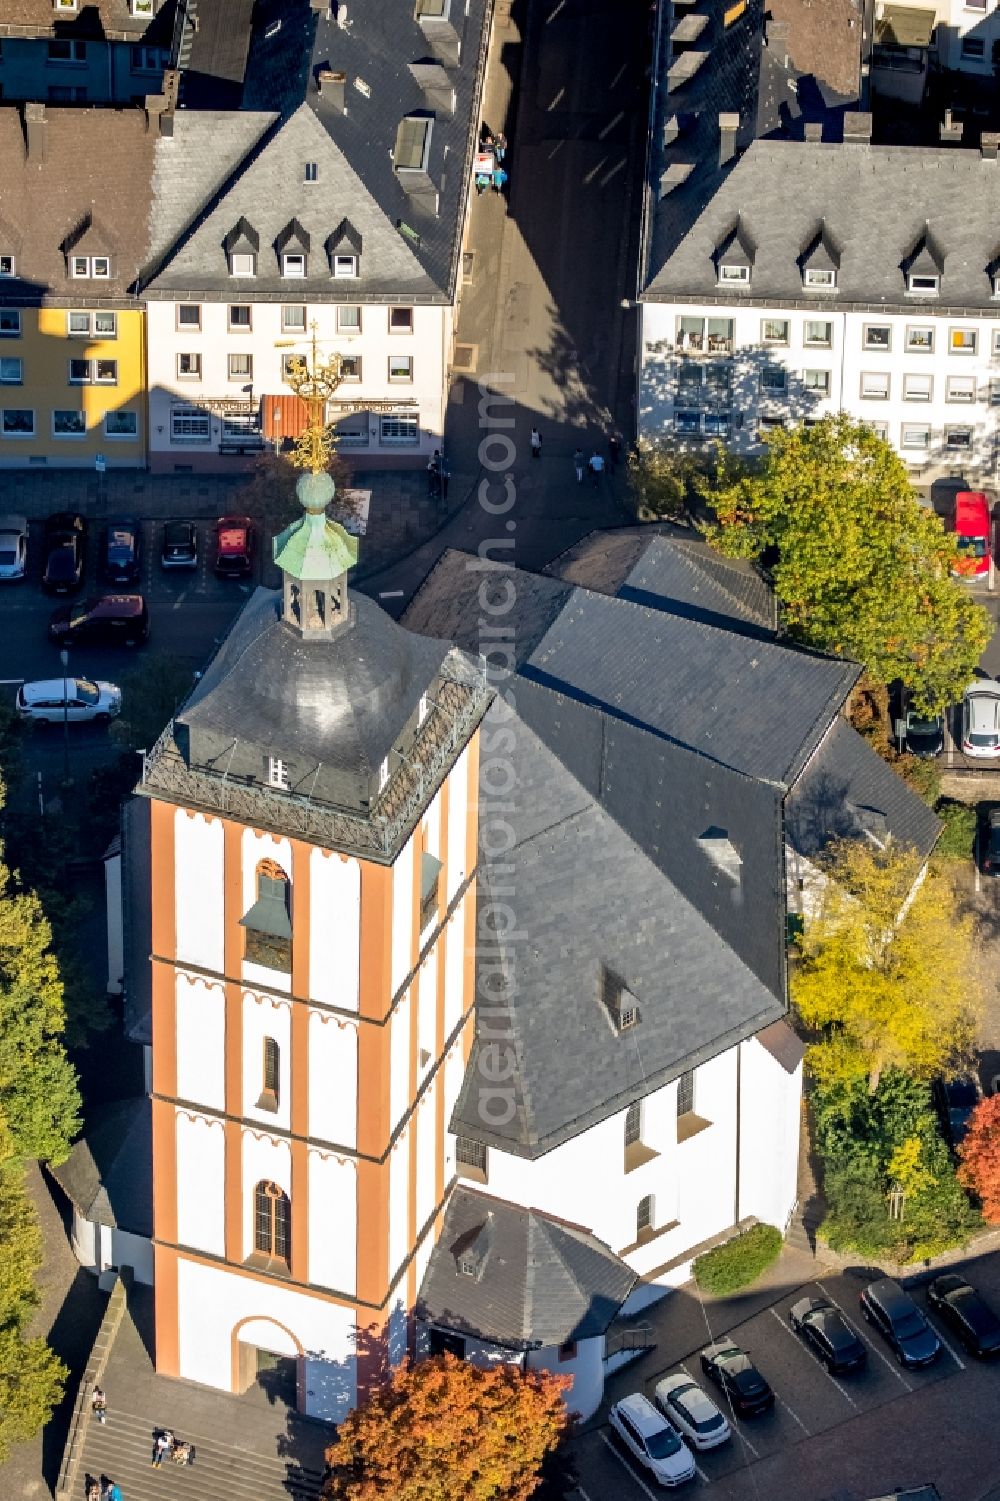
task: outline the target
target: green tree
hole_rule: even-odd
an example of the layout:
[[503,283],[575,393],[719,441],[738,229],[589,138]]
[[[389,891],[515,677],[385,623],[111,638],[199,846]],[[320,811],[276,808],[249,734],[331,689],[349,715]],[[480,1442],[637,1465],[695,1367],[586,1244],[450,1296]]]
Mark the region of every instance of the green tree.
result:
[[[193,670],[175,657],[168,655],[158,655],[149,658],[126,674],[122,681],[122,707],[120,715],[112,722],[111,731],[114,738],[131,751],[151,749],[162,732],[191,692],[195,682]],[[131,783],[138,779],[141,767],[137,758],[132,767]]]
[[628,455],[628,475],[637,515],[643,520],[676,518],[682,516],[694,501],[712,472],[712,458],[708,452],[683,447],[675,438],[661,436],[654,439],[640,438]]
[[[235,490],[232,503],[232,512],[244,511],[259,521],[262,527],[266,561],[270,559],[270,539],[303,514],[295,490],[303,471],[295,466],[285,454],[266,451],[255,460],[244,483]],[[350,470],[343,458],[336,452],[326,468],[336,484],[338,493],[331,508],[331,516],[343,524],[354,517],[356,506],[344,492],[350,486]]]
[[791,997],[803,1021],[817,1036],[807,1055],[812,1072],[822,1085],[866,1079],[874,1091],[885,1069],[892,1066],[926,1079],[945,1069],[972,1048],[979,1005],[972,916],[957,913],[953,887],[943,869],[929,869],[921,881],[922,858],[907,847],[892,845],[882,848],[857,840],[841,840],[830,845],[821,863],[826,879],[818,894],[816,911],[805,925],[791,979]]
[[872,429],[842,413],[807,427],[777,428],[768,435],[766,454],[757,465],[741,465],[721,455],[714,478],[702,490],[717,522],[707,530],[713,545],[728,555],[762,560],[769,568],[786,627],[793,636],[809,646],[858,660],[881,683],[903,680],[917,709],[935,713],[962,696],[993,630],[988,614],[950,573],[957,559],[956,543],[937,516],[916,500],[903,462]]

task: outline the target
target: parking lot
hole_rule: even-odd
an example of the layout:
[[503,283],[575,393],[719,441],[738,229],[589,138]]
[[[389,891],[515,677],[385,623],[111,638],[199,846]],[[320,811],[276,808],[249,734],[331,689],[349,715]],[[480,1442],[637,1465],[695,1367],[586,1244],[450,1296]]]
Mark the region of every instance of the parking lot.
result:
[[[860,1316],[857,1296],[871,1275],[860,1270],[821,1275],[817,1282],[789,1289],[770,1307],[729,1330],[706,1327],[705,1344],[726,1334],[748,1351],[776,1394],[775,1408],[759,1417],[736,1421],[727,1410],[734,1430],[732,1440],[716,1449],[695,1455],[698,1476],[685,1489],[708,1489],[722,1501],[773,1501],[863,1501],[901,1486],[934,1481],[944,1501],[978,1501],[1000,1478],[1000,1452],[982,1441],[985,1433],[994,1432],[1000,1403],[1000,1364],[989,1366],[967,1355],[933,1315],[931,1319],[944,1347],[935,1365],[919,1371],[901,1369],[888,1347]],[[581,1501],[645,1501],[664,1494],[604,1421],[574,1440]],[[802,1296],[826,1296],[846,1313],[868,1349],[867,1366],[860,1372],[834,1378],[789,1327],[788,1308]],[[664,1361],[642,1382],[623,1372],[610,1383],[616,1396],[641,1388],[650,1399],[657,1380],[680,1369],[718,1397],[701,1373],[697,1349],[671,1361],[669,1349],[660,1348]],[[962,1268],[971,1281],[1000,1308],[1000,1256],[991,1254]],[[917,1301],[927,1311],[923,1292],[916,1290]],[[670,1326],[669,1305],[660,1326]],[[689,1299],[689,1288],[671,1296]]]

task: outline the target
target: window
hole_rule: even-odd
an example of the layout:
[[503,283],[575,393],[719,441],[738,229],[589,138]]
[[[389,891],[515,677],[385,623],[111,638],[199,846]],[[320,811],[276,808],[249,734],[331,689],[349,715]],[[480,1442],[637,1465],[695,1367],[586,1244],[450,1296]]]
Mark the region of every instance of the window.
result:
[[177,378],[182,379],[201,379],[202,371],[202,357],[200,353],[194,352],[178,352],[177,357]]
[[443,863],[433,855],[425,851],[421,858],[421,891],[419,925],[421,934],[438,915],[440,904],[440,877]]
[[789,321],[784,319],[766,319],[762,321],[761,331],[762,343],[776,345],[787,345],[789,341]]
[[695,1087],[695,1079],[694,1070],[683,1072],[678,1080],[676,1113],[678,1117],[694,1112]]
[[314,162],[306,162],[304,165],[304,182],[311,183],[318,181],[318,163]]
[[978,332],[974,329],[962,327],[952,327],[949,331],[949,344],[950,352],[961,354],[976,354],[978,345]]
[[336,425],[336,433],[339,446],[367,447],[370,441],[369,418],[367,412],[360,412],[351,414],[340,419]]
[[301,253],[287,253],[282,255],[282,275],[287,278],[303,278],[306,273],[306,256]]
[[826,321],[807,320],[804,324],[803,333],[803,341],[805,345],[817,347],[832,347],[833,324]]
[[935,296],[939,293],[940,281],[940,276],[931,274],[909,274],[907,281],[907,285],[909,293],[925,296]]
[[201,304],[178,304],[176,310],[176,325],[177,329],[200,330],[202,325],[202,317]]
[[70,311],[68,315],[67,329],[69,337],[90,337],[91,329],[91,321],[89,312]]
[[251,305],[247,304],[228,305],[228,327],[230,331],[250,331],[252,326]]
[[70,261],[70,275],[77,279],[110,279],[110,258],[106,256],[71,256]]
[[903,385],[903,400],[908,401],[919,401],[926,402],[932,400],[933,390],[933,379],[930,374],[905,374]]
[[557,1359],[559,1363],[565,1363],[574,1360],[577,1354],[577,1342],[571,1340],[565,1342],[558,1347],[557,1354]]
[[804,371],[802,376],[804,388],[822,395],[829,395],[831,382],[830,370],[810,369]]
[[350,334],[360,333],[362,328],[361,307],[354,305],[342,305],[337,307],[337,325],[338,331]]
[[946,389],[946,401],[952,403],[975,403],[977,392],[977,385],[975,376],[951,376],[947,378]]
[[750,279],[750,267],[745,265],[736,265],[722,263],[719,268],[719,275],[718,279],[720,284],[749,283]]
[[930,441],[930,427],[922,424],[903,424],[901,431],[901,448],[906,449],[925,449],[929,447]]
[[384,758],[379,767],[378,789],[381,793],[388,783],[389,777],[389,763],[388,758]]
[[862,348],[888,351],[891,347],[891,327],[886,325],[865,325],[863,329]]
[[290,1256],[290,1202],[286,1194],[273,1182],[257,1182],[254,1191],[254,1249],[256,1253],[288,1264]]
[[15,274],[15,260],[14,255],[0,254],[0,277],[13,277]]
[[252,381],[253,369],[252,355],[248,353],[228,353],[228,377],[230,381]]
[[1000,357],[1000,329],[994,329],[992,337],[992,352],[994,357]]
[[782,393],[787,389],[787,372],[784,366],[764,366],[760,373],[760,387],[762,391]]
[[70,409],[55,409],[52,415],[52,428],[53,436],[57,438],[71,438],[84,437],[86,433],[86,417],[82,411]]
[[337,254],[334,258],[334,278],[356,278],[358,274],[358,259],[357,255]]
[[456,1169],[458,1176],[472,1178],[485,1184],[488,1180],[488,1149],[485,1144],[471,1138],[459,1136],[456,1139]]
[[641,1141],[642,1111],[641,1102],[636,1102],[629,1106],[626,1112],[624,1134],[626,1148]]
[[273,860],[266,859],[259,862],[256,872],[257,899],[239,923],[245,930],[244,958],[247,962],[285,973],[291,974],[290,882],[283,869]]
[[282,355],[282,380],[288,383],[295,377],[301,377],[303,372],[303,355],[292,353]]
[[343,381],[360,382],[362,377],[362,361],[360,355],[341,355],[341,375]]
[[970,450],[972,446],[973,436],[972,428],[965,426],[960,427],[946,426],[944,433],[944,440],[945,448],[951,450]]
[[419,440],[418,420],[417,414],[386,414],[380,417],[380,443],[387,445],[416,444]]
[[910,352],[923,352],[932,353],[934,348],[934,329],[930,326],[906,326],[906,349]]
[[732,353],[734,324],[733,319],[683,316],[677,319],[677,347],[691,352]]
[[286,790],[289,786],[288,766],[282,759],[274,757],[268,757],[267,782],[269,786]]
[[401,307],[395,306],[389,308],[389,330],[393,333],[413,333],[413,309],[409,307]]
[[114,359],[99,358],[94,361],[94,383],[114,385],[118,384],[118,361]]
[[106,312],[100,311],[93,314],[93,330],[96,338],[117,338],[117,314],[113,312]]
[[279,1104],[280,1076],[280,1048],[277,1040],[266,1035],[262,1040],[262,1089],[256,1108],[277,1111]]
[[391,382],[412,381],[413,377],[413,360],[411,356],[389,356],[388,363],[388,377]]
[[0,308],[0,337],[10,338],[21,336],[21,310]]
[[393,164],[397,171],[421,171],[425,170],[429,152],[432,124],[432,119],[426,116],[409,116],[399,122],[393,154]]
[[4,408],[0,420],[0,432],[3,436],[15,438],[33,437],[35,432],[35,412],[29,409]]
[[985,56],[985,39],[966,35],[961,42],[961,56],[963,60],[983,60]]
[[210,418],[208,413],[194,407],[175,406],[171,410],[171,441],[186,443],[211,441]]
[[155,46],[133,45],[131,49],[131,72],[161,72],[165,65],[166,55],[160,48]]
[[703,429],[706,436],[718,437],[723,438],[728,436],[730,428],[730,418],[728,413],[716,412],[704,412],[703,417]]
[[673,423],[675,432],[688,435],[701,433],[701,416],[700,411],[675,409]]
[[888,441],[888,422],[873,420],[865,423],[875,434],[878,437],[884,441]]
[[154,14],[154,0],[130,0],[130,12],[133,17],[152,17]]
[[883,400],[888,399],[890,390],[890,376],[886,373],[865,372],[861,374],[860,393],[862,399]]
[[284,305],[281,311],[281,322],[282,330],[286,332],[305,332],[306,326],[306,307],[302,305]]
[[21,358],[7,357],[0,357],[0,384],[9,385],[19,385],[23,383],[23,363]]
[[651,1232],[654,1227],[655,1213],[655,1203],[653,1195],[646,1195],[638,1202],[636,1214],[636,1239],[640,1240]]
[[249,252],[233,252],[230,257],[230,272],[233,277],[252,278],[256,273],[256,254]]
[[990,380],[989,393],[989,404],[994,407],[1000,405],[1000,380],[994,378]]
[[824,289],[836,289],[836,272],[831,269],[805,268],[804,282],[806,286]]
[[136,412],[125,410],[116,410],[105,413],[104,422],[105,437],[112,439],[135,439],[138,434],[138,420]]
[[47,100],[52,103],[83,104],[87,102],[88,92],[85,86],[73,86],[63,84],[59,85],[48,85],[47,90]]
[[57,63],[85,64],[87,60],[87,45],[85,41],[66,38],[54,38],[48,41],[48,62]]
[[79,384],[90,383],[91,377],[91,362],[86,359],[70,359],[68,378],[70,384]]

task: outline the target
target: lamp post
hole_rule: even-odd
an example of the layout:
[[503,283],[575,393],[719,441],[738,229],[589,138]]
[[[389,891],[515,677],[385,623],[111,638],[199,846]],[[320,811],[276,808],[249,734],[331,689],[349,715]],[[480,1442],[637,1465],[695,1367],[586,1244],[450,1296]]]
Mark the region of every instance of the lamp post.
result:
[[65,788],[71,785],[69,758],[68,714],[68,678],[67,671],[69,659],[68,649],[63,648],[60,652],[60,659],[63,671],[63,747],[64,753],[63,784]]

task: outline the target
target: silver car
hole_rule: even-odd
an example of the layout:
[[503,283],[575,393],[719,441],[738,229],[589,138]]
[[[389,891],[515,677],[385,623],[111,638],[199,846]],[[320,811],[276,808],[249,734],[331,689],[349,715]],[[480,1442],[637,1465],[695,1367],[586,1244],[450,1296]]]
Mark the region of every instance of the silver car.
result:
[[0,515],[0,580],[5,581],[19,580],[25,578],[27,559],[28,529],[28,521],[23,515],[13,514]]
[[962,750],[965,755],[976,758],[1000,758],[1000,683],[989,678],[975,681],[966,689],[962,704]]
[[657,1406],[670,1420],[691,1446],[700,1451],[716,1447],[731,1438],[731,1428],[726,1418],[712,1398],[684,1372],[678,1372],[664,1378],[657,1383],[654,1392],[654,1399]]

